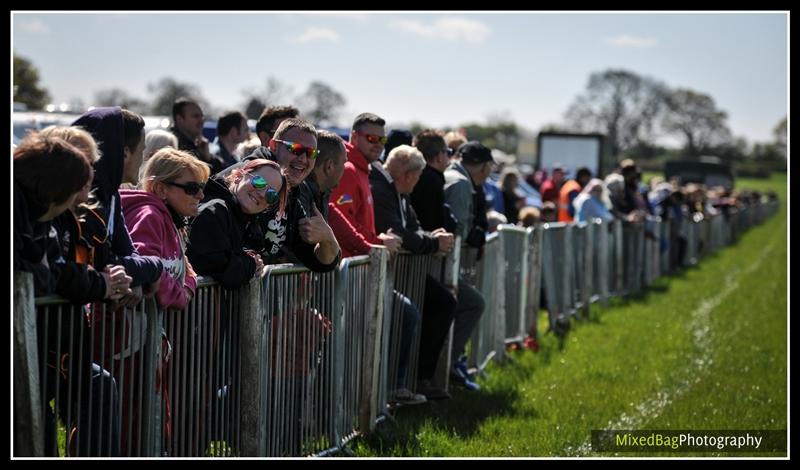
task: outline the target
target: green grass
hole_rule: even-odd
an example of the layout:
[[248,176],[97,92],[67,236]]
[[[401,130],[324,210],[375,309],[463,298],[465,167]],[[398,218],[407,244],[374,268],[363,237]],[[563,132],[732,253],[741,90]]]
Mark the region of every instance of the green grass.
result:
[[[643,293],[624,299],[613,299],[607,309],[594,305],[590,319],[576,323],[562,344],[551,334],[542,334],[540,353],[515,353],[506,365],[492,364],[478,394],[454,390],[453,399],[399,410],[394,423],[382,425],[377,433],[353,444],[357,456],[496,456],[505,457],[595,455],[587,445],[591,430],[613,429],[673,429],[706,430],[723,429],[786,430],[787,424],[787,264],[786,175],[776,175],[771,180],[753,180],[777,191],[783,208],[775,216],[744,234],[737,243],[706,258],[697,266],[658,281]],[[723,455],[719,453],[690,454],[620,454],[624,456]],[[743,186],[756,187],[750,180],[739,180]],[[750,454],[770,457],[786,454]],[[544,318],[539,331],[547,331]],[[748,454],[730,453],[734,457]]]

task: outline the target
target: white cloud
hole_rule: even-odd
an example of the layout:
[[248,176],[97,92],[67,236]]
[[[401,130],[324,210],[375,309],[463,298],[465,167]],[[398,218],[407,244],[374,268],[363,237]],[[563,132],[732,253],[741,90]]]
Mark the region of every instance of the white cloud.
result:
[[340,38],[339,32],[329,28],[309,27],[299,37],[291,39],[293,42],[304,43],[315,41],[338,42]]
[[634,47],[643,48],[652,47],[657,44],[657,40],[652,37],[641,37],[626,35],[618,35],[612,38],[606,38],[605,41],[615,46],[624,47]]
[[443,18],[437,20],[430,24],[426,24],[420,21],[412,20],[398,20],[391,23],[391,27],[427,38],[436,39],[442,39],[450,41],[460,41],[470,43],[480,43],[484,41],[490,32],[490,29],[483,23],[473,20],[461,18]]
[[18,21],[17,26],[20,30],[30,33],[37,34],[45,34],[49,33],[49,29],[42,21],[37,19],[38,20],[26,20]]

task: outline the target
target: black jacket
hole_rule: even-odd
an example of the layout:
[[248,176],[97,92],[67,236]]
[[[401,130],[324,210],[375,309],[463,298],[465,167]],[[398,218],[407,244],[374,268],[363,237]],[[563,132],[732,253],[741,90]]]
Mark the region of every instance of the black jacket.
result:
[[418,218],[419,224],[424,230],[431,231],[442,228],[451,233],[456,233],[457,221],[450,211],[450,207],[445,202],[444,186],[445,182],[444,174],[426,164],[416,186],[409,197]]
[[218,174],[209,179],[204,192],[206,201],[200,206],[198,216],[192,220],[189,230],[189,240],[186,253],[196,273],[212,277],[224,287],[234,289],[246,284],[254,277],[256,270],[256,261],[245,252],[244,235],[255,221],[255,216],[243,213],[233,194],[229,190],[223,179],[224,175]]
[[48,211],[46,206],[35,201],[15,182],[13,199],[14,207],[14,216],[13,267],[15,271],[29,272],[33,274],[35,296],[41,296],[52,294],[55,289],[56,276],[43,261],[46,255],[55,243],[54,237],[51,236],[51,222],[40,222],[36,220]]
[[213,154],[209,154],[210,160],[206,160],[192,140],[177,129],[177,128],[173,127],[169,129],[175,135],[178,140],[178,149],[190,153],[200,160],[206,163],[210,166],[212,175],[224,170],[226,166],[223,160],[220,156]]
[[421,229],[417,220],[416,214],[407,195],[399,195],[393,182],[389,181],[383,171],[376,169],[381,167],[374,167],[370,173],[369,178],[374,205],[376,232],[381,233],[386,232],[391,228],[393,232],[402,238],[402,248],[416,254],[424,254],[433,253],[439,250],[439,244],[437,239]]
[[87,112],[72,124],[81,127],[90,132],[98,144],[102,156],[94,165],[95,172],[92,195],[89,202],[100,205],[95,212],[96,217],[88,217],[82,227],[83,235],[88,239],[105,240],[97,251],[98,256],[91,262],[98,271],[109,264],[121,264],[132,278],[131,287],[155,282],[160,278],[163,267],[161,260],[155,256],[141,256],[135,251],[123,217],[118,190],[123,178],[124,158],[124,128],[120,107],[100,107]]
[[[319,272],[328,272],[338,267],[341,257],[341,250],[333,262],[326,264],[320,262],[314,253],[315,245],[309,244],[302,240],[299,234],[298,223],[301,219],[313,215],[312,205],[315,205],[327,221],[328,211],[327,201],[320,191],[316,183],[310,178],[306,178],[300,185],[290,190],[287,203],[286,211],[282,219],[277,219],[276,209],[268,210],[257,217],[261,228],[260,237],[257,231],[252,231],[246,242],[248,246],[260,252],[265,259],[265,263],[271,264],[285,262],[300,263],[312,271]],[[272,154],[268,148],[261,146],[243,160],[264,159],[277,162],[277,158]],[[234,165],[222,173],[227,173],[238,165]]]
[[94,301],[100,301],[104,299],[106,290],[105,280],[99,271],[92,269],[86,264],[76,262],[76,248],[82,241],[79,221],[71,210],[67,210],[52,221],[52,225],[55,231],[57,244],[55,250],[51,250],[48,258],[50,266],[58,269],[58,275],[56,280],[55,293],[77,304],[83,304]]

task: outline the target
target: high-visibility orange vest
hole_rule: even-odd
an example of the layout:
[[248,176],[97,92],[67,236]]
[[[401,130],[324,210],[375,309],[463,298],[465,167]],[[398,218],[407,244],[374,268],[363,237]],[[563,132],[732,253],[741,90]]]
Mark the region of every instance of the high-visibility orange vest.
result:
[[569,180],[563,184],[560,190],[558,205],[558,222],[572,222],[573,218],[569,212],[570,199],[569,198],[569,192],[576,191],[580,192],[582,188],[576,180]]

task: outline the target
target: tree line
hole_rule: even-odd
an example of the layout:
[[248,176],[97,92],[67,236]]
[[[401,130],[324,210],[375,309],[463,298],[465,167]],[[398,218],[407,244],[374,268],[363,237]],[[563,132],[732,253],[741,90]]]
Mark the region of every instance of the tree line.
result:
[[[728,114],[719,108],[711,95],[682,87],[672,88],[660,81],[625,70],[611,69],[591,74],[584,91],[575,98],[564,114],[562,122],[545,125],[541,130],[568,132],[597,132],[605,134],[609,152],[618,159],[629,157],[646,160],[665,156],[698,159],[704,155],[713,155],[731,163],[749,161],[777,164],[778,168],[786,169],[787,121],[785,117],[774,126],[772,141],[750,144],[742,137],[734,136],[727,124]],[[243,89],[241,107],[249,119],[257,119],[263,109],[272,104],[295,104],[301,111],[303,116],[321,126],[336,126],[347,102],[345,96],[322,81],[312,81],[305,92],[295,96],[291,87],[273,77],[268,77],[262,89]],[[97,91],[92,104],[96,106],[118,105],[143,114],[170,115],[173,101],[180,96],[190,96],[198,101],[210,117],[225,111],[213,108],[196,85],[166,77],[148,85],[148,91],[153,98],[149,101],[132,96],[123,89],[113,88]],[[510,154],[516,154],[525,133],[508,115],[498,114],[487,118],[486,123],[466,123],[459,126],[472,138]],[[24,103],[31,109],[42,109],[50,100],[49,93],[39,83],[39,72],[31,62],[14,54],[14,101]],[[656,144],[659,137],[671,136],[682,142],[682,149],[668,149]],[[426,127],[422,122],[411,122],[409,128],[414,133]]]

